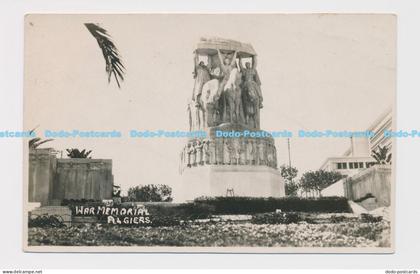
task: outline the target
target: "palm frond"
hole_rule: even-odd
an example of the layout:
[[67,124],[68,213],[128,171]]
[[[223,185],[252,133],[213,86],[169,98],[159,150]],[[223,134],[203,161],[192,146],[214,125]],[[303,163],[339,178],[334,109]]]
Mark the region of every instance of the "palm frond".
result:
[[[43,140],[39,137],[35,137],[31,139],[30,139],[28,143],[30,149],[35,149],[39,147],[41,145],[47,142],[53,141],[55,139],[47,139]],[[35,133],[36,129],[40,126],[39,125],[37,126],[29,131],[29,132],[31,135]]]
[[66,149],[67,153],[67,156],[70,158],[86,158],[90,159],[92,158],[88,156],[91,154],[92,150],[87,151],[86,149],[80,150],[76,148],[71,148],[73,149]]
[[86,27],[92,35],[97,41],[98,44],[102,51],[105,61],[106,66],[105,69],[108,75],[108,81],[109,83],[113,74],[116,81],[119,88],[120,88],[119,78],[122,82],[124,80],[125,68],[122,62],[120,54],[113,41],[112,41],[111,37],[105,29],[101,27],[97,24],[91,23],[85,23]]
[[379,145],[376,151],[372,151],[372,155],[371,156],[376,160],[377,164],[390,164],[391,162],[392,155],[389,151],[389,148],[385,146],[382,147],[380,146]]
[[40,141],[42,139],[38,137],[36,137],[29,140],[29,148],[36,148],[36,143]]
[[33,148],[36,148],[42,144],[46,143],[47,142],[53,141],[55,139],[46,139],[44,140],[40,140],[36,142],[33,144]]

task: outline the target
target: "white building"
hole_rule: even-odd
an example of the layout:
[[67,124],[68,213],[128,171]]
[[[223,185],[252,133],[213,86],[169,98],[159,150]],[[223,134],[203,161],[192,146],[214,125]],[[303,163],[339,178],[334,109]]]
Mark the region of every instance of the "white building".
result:
[[373,137],[367,138],[350,138],[350,147],[342,156],[336,157],[330,157],[322,164],[321,169],[328,171],[337,171],[344,175],[351,176],[371,166],[375,163],[375,159],[371,156],[373,151],[377,150],[379,146],[383,147],[385,146],[391,149],[392,142],[391,138],[384,137],[384,130],[392,130],[392,109],[388,109],[366,130],[374,133]]
[[[372,124],[367,130],[374,133],[373,137],[365,138],[350,138],[350,147],[341,157],[328,157],[321,167],[322,170],[339,172],[344,175],[353,176],[368,168],[376,163],[375,159],[371,156],[373,151],[377,150],[378,146],[387,147],[391,150],[392,148],[392,139],[385,137],[384,132],[387,130],[392,131],[392,109],[389,108],[376,120]],[[321,196],[344,196],[344,179],[342,179],[321,191]]]

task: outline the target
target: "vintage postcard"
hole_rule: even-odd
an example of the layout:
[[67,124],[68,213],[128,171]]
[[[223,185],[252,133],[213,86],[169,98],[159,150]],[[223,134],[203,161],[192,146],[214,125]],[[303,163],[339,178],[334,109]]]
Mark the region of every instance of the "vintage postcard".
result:
[[395,135],[396,61],[396,15],[387,14],[27,14],[25,20],[24,131],[20,133],[24,138],[24,250],[36,252],[224,252],[247,253],[390,253],[394,251],[394,221]]

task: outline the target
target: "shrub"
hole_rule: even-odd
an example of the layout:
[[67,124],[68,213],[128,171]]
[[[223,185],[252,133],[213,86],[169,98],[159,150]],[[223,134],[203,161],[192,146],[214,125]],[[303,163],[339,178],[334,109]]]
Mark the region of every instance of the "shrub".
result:
[[376,197],[371,194],[372,193],[367,193],[366,195],[358,199],[354,200],[354,202],[358,203],[363,201],[369,198],[374,198]]
[[280,209],[284,212],[307,212],[330,213],[337,213],[352,212],[346,198],[342,197],[332,197],[310,198],[293,197],[275,198],[234,197],[216,197],[212,198],[206,197],[202,197],[195,200],[194,203],[209,205],[214,207],[214,214],[252,214],[268,212],[273,212],[277,209]]
[[137,201],[138,202],[170,202],[174,199],[171,197],[172,193],[172,189],[169,185],[161,184],[156,185],[154,184],[150,184],[146,185],[141,185],[128,188],[128,199],[133,202]]
[[285,224],[296,223],[300,221],[301,219],[298,213],[292,212],[282,212],[280,213],[269,213],[257,214],[253,216],[252,215],[251,223],[256,224]]
[[28,227],[33,227],[52,228],[58,228],[63,227],[65,226],[63,221],[60,216],[48,215],[40,215],[42,216],[30,217],[29,216],[28,223]]
[[330,218],[331,223],[340,223],[345,221],[346,219],[346,217],[344,216],[340,216],[332,215]]
[[381,222],[383,218],[382,216],[374,216],[370,214],[366,213],[362,213],[360,216],[360,219],[362,223],[374,223]]
[[169,204],[158,203],[154,204],[150,203],[145,205],[150,215],[155,216],[167,216],[176,217],[184,219],[190,219],[209,218],[213,213],[214,215],[215,210],[214,206],[206,204],[198,203]]
[[176,217],[160,216],[152,216],[151,219],[151,224],[147,226],[158,227],[166,227],[177,226],[181,224],[181,219]]

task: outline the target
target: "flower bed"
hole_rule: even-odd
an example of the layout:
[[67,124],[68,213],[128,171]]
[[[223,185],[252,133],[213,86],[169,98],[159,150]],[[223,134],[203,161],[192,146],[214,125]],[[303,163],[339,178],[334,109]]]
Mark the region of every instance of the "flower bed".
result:
[[29,245],[93,246],[206,246],[210,247],[219,246],[223,247],[230,246],[297,247],[362,247],[389,246],[390,223],[386,221],[371,223],[363,223],[359,221],[317,224],[309,224],[305,222],[285,224],[257,224],[227,221],[229,222],[218,222],[196,223],[167,227],[141,227],[135,228],[129,227],[94,225],[76,226],[65,228],[29,228]]

